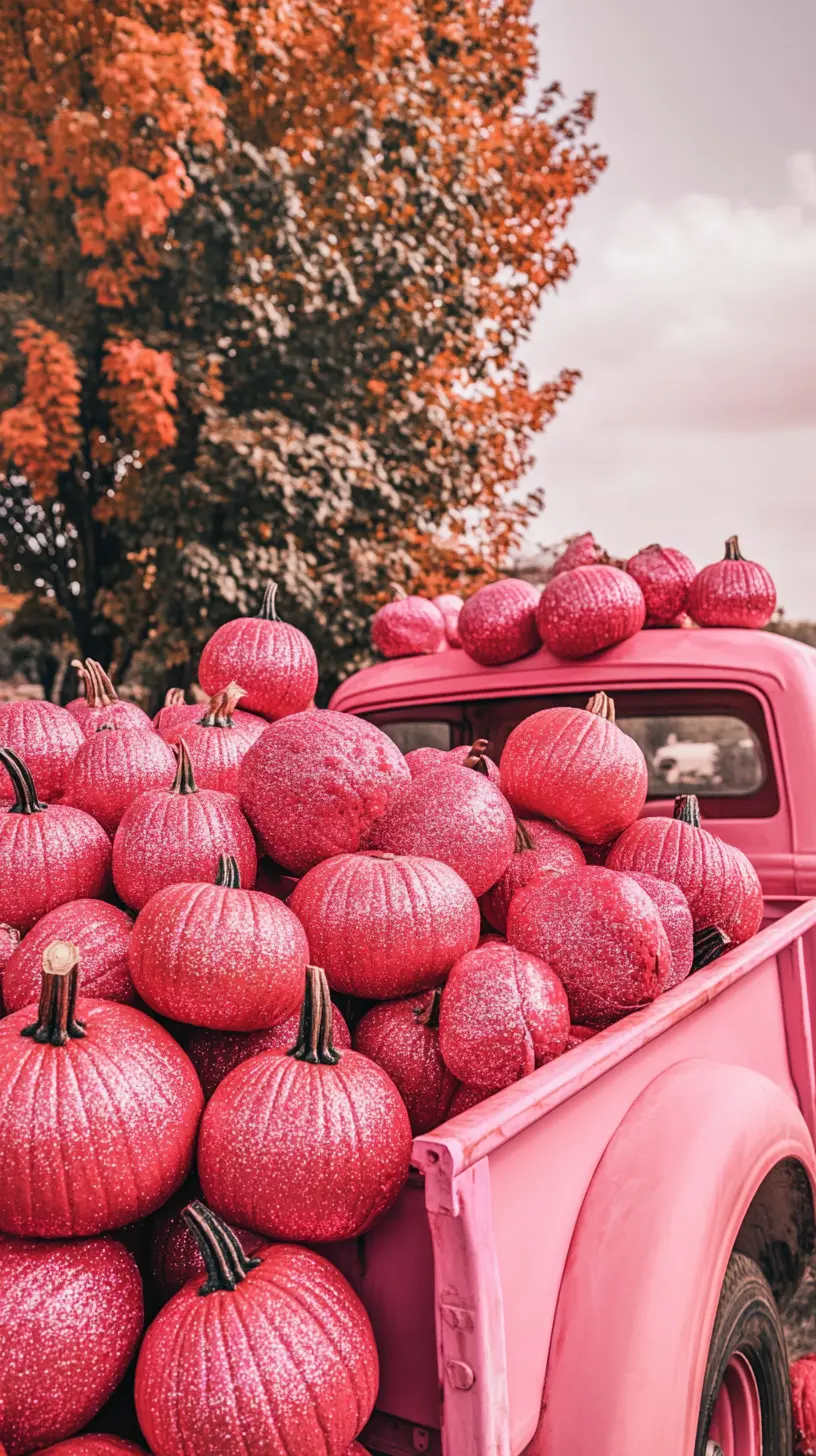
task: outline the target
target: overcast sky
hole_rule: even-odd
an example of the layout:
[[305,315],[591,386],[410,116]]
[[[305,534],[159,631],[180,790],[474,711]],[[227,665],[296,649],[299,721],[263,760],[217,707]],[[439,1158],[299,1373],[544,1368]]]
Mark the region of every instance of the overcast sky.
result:
[[594,136],[610,156],[610,168],[591,197],[579,201],[569,235],[580,251],[580,264],[568,284],[545,304],[526,354],[535,379],[544,380],[566,365],[583,370],[575,395],[538,444],[534,480],[545,485],[548,506],[532,535],[544,542],[590,528],[614,555],[626,555],[653,540],[681,547],[700,565],[720,557],[725,536],[738,532],[744,553],[770,566],[789,617],[816,617],[816,0],[685,0],[683,7],[645,0],[536,0],[542,82],[558,78],[569,96],[590,88],[599,94]]

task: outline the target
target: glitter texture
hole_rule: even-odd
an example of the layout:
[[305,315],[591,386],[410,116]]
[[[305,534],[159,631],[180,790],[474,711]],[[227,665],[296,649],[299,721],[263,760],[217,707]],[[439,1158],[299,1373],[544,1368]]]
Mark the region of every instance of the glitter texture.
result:
[[412,781],[410,787],[397,797],[368,837],[368,847],[406,855],[417,855],[439,860],[455,869],[477,897],[499,880],[509,862],[515,845],[515,821],[510,807],[497,786],[484,775],[469,768],[446,765]]
[[[435,768],[450,764],[463,765],[471,752],[471,746],[466,744],[447,751],[428,746],[410,751],[405,756],[412,778],[418,778]],[[482,759],[487,768],[487,776],[490,781],[499,784],[500,776],[498,765],[485,754]]]
[[726,558],[703,568],[694,579],[689,592],[687,608],[694,621],[705,627],[763,628],[770,621],[776,606],[776,590],[772,577],[765,567],[741,557],[736,536],[726,542]]
[[570,1030],[570,1014],[565,989],[557,975],[543,960],[508,945],[488,944],[465,955],[452,969],[442,994],[439,1015],[439,1045],[446,1065],[463,1083],[496,1089],[510,1085],[565,1051]]
[[313,648],[307,637],[295,627],[280,621],[263,617],[238,618],[219,627],[204,647],[199,664],[199,683],[209,696],[224,690],[230,682],[238,682],[244,690],[243,704],[245,709],[272,720],[307,710],[314,697],[318,681],[318,666]]
[[[207,710],[207,704],[172,704],[159,709],[153,720],[154,728],[169,745],[175,745],[191,726],[200,722]],[[269,725],[266,719],[256,714],[237,708],[231,713],[234,726],[250,736],[253,743]]]
[[642,591],[634,578],[615,567],[604,565],[576,567],[553,578],[545,588],[538,605],[537,626],[542,640],[554,655],[569,659],[577,659],[590,655],[631,637],[644,626],[646,608]]
[[349,1443],[364,1426],[374,1406],[379,1377],[377,1354],[371,1327],[362,1304],[341,1274],[321,1256],[300,1247],[275,1246],[260,1253],[260,1261],[233,1290],[199,1295],[197,1283],[188,1283],[162,1310],[145,1335],[136,1370],[136,1407],[140,1425],[155,1456],[242,1456],[289,1452],[294,1456],[345,1456]]
[[144,794],[128,808],[117,830],[113,848],[113,882],[122,901],[139,911],[153,894],[171,884],[198,882],[214,883],[221,853],[231,855],[237,860],[242,886],[253,887],[257,869],[257,853],[252,832],[234,796],[205,788],[191,794],[159,790]]
[[408,596],[385,604],[375,613],[371,625],[371,644],[385,659],[436,653],[447,641],[445,616],[433,602],[418,596]]
[[108,676],[97,661],[89,658],[83,663],[75,663],[84,682],[85,696],[73,700],[67,704],[67,710],[77,721],[86,737],[93,735],[102,724],[116,728],[137,728],[152,730],[152,724],[148,715],[135,703],[120,700]]
[[238,796],[240,767],[247,752],[259,735],[245,730],[241,725],[233,720],[233,726],[206,726],[196,723],[186,726],[181,734],[188,746],[198,788],[214,789]]
[[135,1260],[120,1243],[110,1238],[48,1244],[0,1238],[0,1439],[10,1456],[16,1456],[73,1434],[84,1426],[113,1394],[135,1351],[143,1326],[142,1287]]
[[0,1021],[0,1231],[26,1237],[55,1238],[90,1235],[121,1227],[154,1211],[180,1186],[190,1167],[204,1097],[191,1063],[171,1035],[138,1010],[110,1002],[79,1000],[76,1011],[86,1035],[63,1046],[42,1045],[20,1034],[34,1019],[31,1006]]
[[488,666],[511,662],[536,650],[541,644],[536,622],[536,610],[540,594],[533,585],[522,580],[507,578],[483,586],[466,601],[459,618],[458,629],[462,645],[467,655],[481,665]]
[[581,535],[570,542],[553,566],[551,575],[556,576],[580,566],[587,566],[602,563],[608,559],[605,550],[595,541],[593,533],[589,532]]
[[[186,1039],[186,1050],[197,1072],[206,1098],[210,1098],[218,1085],[232,1070],[243,1062],[268,1050],[289,1051],[297,1043],[300,1015],[297,1011],[273,1028],[246,1033],[236,1032],[221,1032],[195,1028]],[[333,1009],[333,1038],[338,1050],[350,1049],[352,1045],[351,1035],[342,1014],[335,1005]]]
[[690,587],[696,575],[696,569],[688,557],[678,550],[655,544],[644,548],[627,562],[626,572],[637,581],[645,598],[647,627],[669,626],[685,611]]
[[534,848],[517,848],[501,878],[479,901],[484,919],[495,929],[504,933],[510,904],[515,892],[524,885],[543,879],[554,873],[560,873],[585,863],[584,853],[573,838],[553,825],[542,821],[520,821],[524,835],[532,842]]
[[514,897],[508,917],[508,938],[512,944],[546,961],[561,979],[567,991],[572,1019],[579,1024],[602,1027],[656,998],[671,975],[671,949],[656,908],[645,892],[630,878],[601,867],[587,866],[521,889]]
[[445,593],[433,598],[433,603],[442,614],[445,624],[445,632],[448,645],[453,648],[458,648],[462,646],[461,639],[458,629],[458,619],[464,604],[462,598],[455,594],[449,593]]
[[103,730],[88,736],[76,755],[67,775],[63,802],[83,810],[97,820],[109,835],[113,835],[126,810],[141,793],[156,789],[169,789],[176,773],[176,761],[171,749],[154,731],[146,732],[139,729]]
[[[195,1180],[189,1180],[150,1221],[150,1273],[151,1289],[165,1302],[191,1279],[203,1282],[206,1273],[204,1261],[195,1237],[182,1216],[183,1209],[200,1193]],[[253,1255],[268,1242],[257,1233],[232,1227],[246,1255]]]
[[477,902],[464,880],[448,865],[430,858],[363,853],[336,857],[315,867],[297,884],[288,903],[306,930],[312,961],[323,967],[332,990],[372,999],[389,999],[421,991],[438,984],[455,960],[478,943],[480,920]]
[[555,707],[532,714],[512,730],[501,757],[501,788],[518,813],[536,815],[553,820],[584,843],[604,845],[637,819],[645,806],[649,773],[639,745],[602,714],[569,707]]
[[[0,746],[11,748],[27,765],[35,780],[40,798],[49,803],[59,798],[62,794],[67,772],[77,752],[84,742],[82,731],[76,720],[66,709],[45,701],[22,700],[0,704]],[[10,803],[14,795],[3,774],[0,784],[0,799]]]
[[37,1453],[37,1456],[145,1456],[144,1449],[118,1437],[102,1434],[91,1435],[79,1436]]
[[256,891],[219,885],[177,884],[157,892],[139,914],[130,943],[129,962],[136,991],[154,1011],[173,1020],[214,1029],[241,1031],[264,1029],[285,1019],[301,1005],[309,949],[304,931],[293,913],[280,901]]
[[374,821],[384,813],[393,796],[410,783],[410,774],[400,751],[380,729],[362,719],[329,710],[313,710],[273,724],[253,746],[243,761],[240,780],[242,806],[259,837],[265,852],[282,867],[298,875],[331,855],[357,850]]
[[652,875],[636,871],[627,871],[628,876],[642,888],[656,906],[669,942],[672,954],[672,968],[663,990],[668,990],[681,983],[691,972],[694,955],[694,926],[688,902],[681,889],[676,885]]
[[448,1120],[467,1111],[486,1100],[496,1092],[503,1089],[497,1088],[489,1089],[471,1084],[460,1084],[452,1100],[448,1113]]
[[82,810],[60,804],[55,804],[31,813],[18,813],[8,809],[0,809],[0,920],[22,932],[28,929],[51,909],[70,900],[99,897],[110,883],[111,851],[110,840],[100,825]]
[[29,931],[11,957],[2,977],[3,1001],[8,1013],[38,1002],[42,977],[42,956],[47,946],[54,941],[67,941],[77,946],[80,954],[80,995],[129,1004],[136,999],[126,956],[133,926],[132,918],[117,908],[99,900],[79,899],[65,904],[49,912]]
[[571,1050],[582,1044],[596,1034],[596,1029],[591,1027],[585,1027],[577,1024],[573,1024],[570,1029],[570,1034],[567,1045],[566,1050]]
[[355,1030],[354,1049],[378,1064],[391,1078],[405,1102],[414,1136],[422,1135],[446,1120],[450,1104],[459,1083],[442,1060],[437,1023],[439,992],[375,1006],[363,1016]]

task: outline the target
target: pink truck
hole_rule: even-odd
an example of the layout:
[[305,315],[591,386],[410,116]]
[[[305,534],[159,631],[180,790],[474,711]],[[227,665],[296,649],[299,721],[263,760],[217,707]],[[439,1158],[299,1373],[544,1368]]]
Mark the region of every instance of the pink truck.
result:
[[370,1310],[383,1365],[378,1408],[362,1440],[375,1452],[492,1456],[790,1456],[793,1450],[782,1313],[801,1279],[814,1243],[816,1076],[813,1011],[816,1007],[816,804],[816,653],[796,643],[762,631],[647,631],[596,658],[568,664],[543,651],[504,667],[483,669],[459,651],[389,662],[357,673],[338,690],[331,706],[370,718],[406,750],[425,744],[448,747],[485,737],[496,760],[510,731],[525,715],[560,702],[582,706],[597,688],[614,695],[619,724],[642,744],[649,766],[649,813],[669,814],[676,793],[697,793],[707,825],[749,854],[762,878],[767,915],[761,932],[660,999],[414,1143],[415,1172],[392,1212],[373,1232],[337,1256]]

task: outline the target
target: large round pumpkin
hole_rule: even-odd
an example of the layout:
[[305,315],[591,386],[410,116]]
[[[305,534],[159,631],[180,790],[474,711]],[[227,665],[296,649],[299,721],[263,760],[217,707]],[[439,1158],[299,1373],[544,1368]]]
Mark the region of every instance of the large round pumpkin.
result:
[[[241,1063],[267,1050],[290,1051],[298,1044],[300,1014],[299,1010],[273,1028],[251,1032],[224,1032],[201,1028],[192,1029],[185,1039],[185,1048],[198,1074],[205,1096],[208,1100],[222,1080]],[[352,1042],[348,1027],[337,1005],[332,1006],[334,1043],[338,1050],[351,1050]]]
[[139,728],[151,730],[153,726],[149,717],[136,703],[120,699],[108,675],[97,661],[89,658],[84,663],[78,662],[71,664],[79,670],[85,687],[85,697],[70,701],[66,710],[74,716],[86,737],[103,725],[118,728]]
[[43,1242],[0,1237],[0,1438],[10,1456],[20,1456],[79,1431],[103,1406],[125,1374],[142,1332],[143,1312],[141,1280],[133,1257],[119,1241],[108,1238],[67,1242]]
[[422,1135],[445,1121],[451,1101],[458,1085],[456,1077],[448,1070],[441,1056],[438,1034],[440,991],[436,989],[425,995],[388,1002],[372,1007],[361,1019],[354,1033],[354,1049],[381,1066],[393,1081],[405,1103],[414,1136]]
[[656,906],[670,945],[672,960],[671,971],[663,990],[668,990],[678,985],[690,974],[695,961],[694,928],[690,907],[681,889],[673,883],[639,871],[626,871],[628,875],[643,889]]
[[[36,782],[42,799],[49,804],[62,796],[68,769],[85,739],[76,718],[65,709],[47,701],[33,700],[20,700],[0,704],[0,746],[11,749],[26,763]],[[11,794],[5,792],[7,785],[1,785],[0,799],[11,799]]]
[[0,920],[24,932],[50,910],[66,901],[102,895],[109,883],[111,860],[110,841],[101,826],[84,811],[60,804],[47,805],[41,802],[27,765],[11,750],[0,747],[0,763],[9,776],[15,798],[11,807],[0,807]]
[[128,964],[128,950],[133,924],[131,917],[116,907],[100,900],[79,899],[60,906],[46,914],[26,935],[12,954],[1,978],[4,1005],[9,1013],[37,1001],[41,990],[43,953],[54,940],[63,940],[76,945],[82,969],[82,994],[86,997],[130,1004],[136,999]]
[[543,592],[538,607],[536,621],[541,640],[557,656],[569,659],[583,658],[623,641],[637,633],[644,625],[646,610],[643,594],[635,579],[619,569],[609,565],[581,566],[553,577]]
[[178,769],[170,789],[152,791],[140,796],[126,812],[116,832],[113,849],[113,882],[122,901],[139,911],[156,892],[172,884],[195,882],[213,883],[222,853],[235,857],[243,886],[253,887],[257,869],[257,853],[253,834],[234,796],[216,790],[198,789],[186,743],[182,739],[178,746]]
[[237,795],[239,791],[239,772],[244,756],[259,735],[252,729],[247,730],[234,718],[236,704],[245,693],[237,684],[231,683],[221,692],[212,697],[205,713],[195,722],[184,726],[181,734],[188,747],[197,783],[202,788],[210,788]]
[[176,762],[172,750],[155,731],[146,732],[138,728],[115,728],[103,724],[86,738],[68,770],[62,802],[83,810],[94,818],[112,837],[127,809],[141,793],[170,787],[176,771]]
[[464,1083],[494,1089],[512,1084],[565,1051],[570,1031],[570,1014],[566,992],[556,973],[540,958],[509,945],[488,944],[465,955],[453,967],[442,993],[439,1017],[439,1047],[446,1066]]
[[480,921],[478,906],[470,889],[453,869],[441,862],[419,856],[382,853],[337,856],[314,867],[298,882],[287,903],[305,929],[312,957],[324,968],[330,985],[337,991],[371,999],[393,999],[438,985],[455,960],[478,943]]
[[772,577],[765,567],[742,557],[736,535],[726,540],[724,560],[702,568],[691,584],[688,597],[688,610],[695,622],[704,627],[762,628],[770,621],[776,606],[776,590]]
[[296,916],[281,901],[255,891],[241,889],[238,868],[233,856],[221,855],[215,885],[192,883],[171,885],[156,893],[138,915],[129,947],[129,962],[135,988],[147,1005],[165,1018],[202,1027],[233,1031],[248,1031],[273,1027],[301,1006],[309,949],[306,936]]
[[386,659],[435,653],[446,644],[446,621],[440,609],[431,601],[416,595],[408,595],[387,603],[376,612],[371,623],[371,645]]
[[207,1106],[199,1135],[198,1170],[206,1201],[230,1222],[278,1238],[314,1243],[352,1238],[367,1231],[394,1202],[408,1175],[412,1134],[405,1105],[391,1079],[375,1064],[354,1051],[341,1053],[333,1046],[331,1004],[324,973],[313,966],[308,969],[298,1045],[288,1054],[270,1050],[240,1065],[220,1084]]
[[379,728],[359,718],[329,710],[316,710],[287,718],[270,726],[244,757],[240,778],[241,804],[261,842],[264,852],[285,869],[298,875],[331,855],[358,850],[374,822],[385,812],[393,796],[410,783],[410,773],[398,748]]
[[626,570],[640,586],[646,606],[646,627],[659,627],[670,626],[685,612],[689,591],[697,571],[688,557],[678,550],[653,544],[640,551],[627,562]]
[[515,892],[524,885],[585,863],[585,856],[580,846],[572,837],[552,824],[539,820],[517,820],[515,851],[505,872],[493,887],[482,896],[479,903],[485,920],[495,929],[503,933],[506,929],[508,910]]
[[637,819],[645,805],[648,786],[648,767],[639,745],[616,726],[613,700],[602,692],[591,697],[585,710],[567,707],[544,709],[523,720],[510,734],[500,760],[502,790],[519,815],[536,815],[551,819],[586,844],[604,845]]
[[286,1245],[271,1246],[248,1258],[230,1229],[199,1203],[193,1203],[186,1216],[197,1239],[207,1271],[206,1282],[191,1281],[169,1301],[146,1332],[136,1368],[135,1397],[139,1423],[155,1456],[246,1456],[250,1453],[291,1453],[296,1456],[342,1456],[371,1415],[378,1386],[378,1357],[369,1320],[360,1301],[338,1270],[313,1251]]
[[536,624],[536,613],[540,594],[533,585],[521,579],[507,578],[484,585],[466,600],[458,621],[458,631],[465,653],[480,665],[491,666],[511,662],[536,650],[541,641]]
[[43,980],[39,1008],[28,1007],[0,1021],[0,1231],[24,1237],[57,1238],[91,1235],[124,1226],[154,1212],[181,1183],[190,1167],[204,1097],[192,1065],[175,1040],[147,1016],[133,1008],[109,1002],[77,1000],[78,957],[74,946],[55,941],[43,955]]
[[296,628],[279,620],[275,608],[276,584],[269,582],[259,616],[234,619],[219,627],[204,647],[199,664],[199,682],[210,697],[222,691],[232,682],[240,683],[244,691],[244,708],[273,720],[308,709],[317,688],[318,671],[315,653],[307,637]]

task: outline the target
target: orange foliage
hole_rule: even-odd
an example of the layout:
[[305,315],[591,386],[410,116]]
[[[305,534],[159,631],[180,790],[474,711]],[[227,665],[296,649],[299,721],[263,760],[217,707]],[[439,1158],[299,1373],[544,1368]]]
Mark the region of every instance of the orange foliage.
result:
[[33,498],[40,500],[53,492],[59,474],[67,468],[79,444],[79,422],[80,380],[76,360],[70,346],[55,333],[28,318],[14,330],[25,362],[24,384],[20,403],[0,414],[0,445],[5,456],[24,472],[31,482]]
[[102,371],[107,382],[100,395],[110,403],[111,418],[124,443],[136,448],[146,461],[176,444],[177,430],[173,412],[177,409],[176,377],[171,356],[168,352],[150,348],[137,339],[120,337],[106,342]]

